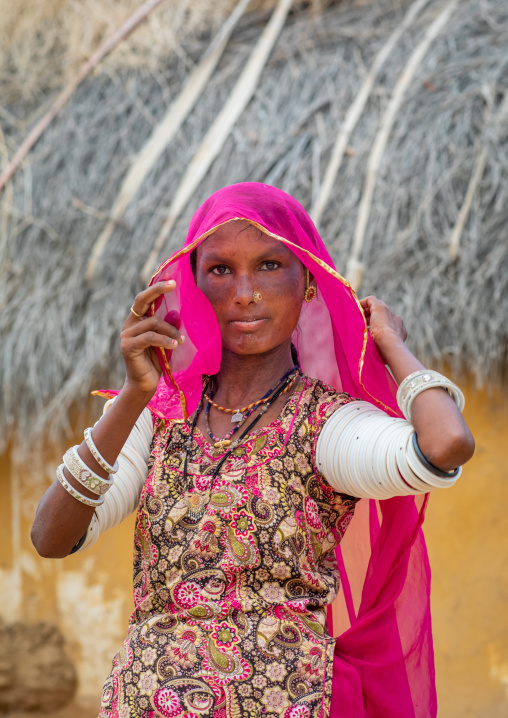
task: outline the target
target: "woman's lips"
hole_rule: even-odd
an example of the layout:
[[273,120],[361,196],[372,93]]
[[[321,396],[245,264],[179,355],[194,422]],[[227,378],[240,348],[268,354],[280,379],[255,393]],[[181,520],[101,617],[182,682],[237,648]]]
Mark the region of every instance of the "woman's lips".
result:
[[252,331],[260,327],[266,320],[264,317],[259,319],[254,319],[248,320],[242,319],[234,320],[230,320],[229,324],[238,329],[246,331]]

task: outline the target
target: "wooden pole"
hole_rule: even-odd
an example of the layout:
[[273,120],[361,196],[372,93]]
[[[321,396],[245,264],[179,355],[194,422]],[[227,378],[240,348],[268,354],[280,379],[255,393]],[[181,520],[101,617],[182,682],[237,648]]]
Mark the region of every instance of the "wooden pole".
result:
[[190,74],[183,88],[162,119],[154,129],[149,139],[133,161],[121,187],[112,209],[109,219],[93,247],[85,275],[86,281],[92,281],[96,267],[117,224],[123,215],[127,207],[165,149],[178,131],[198,100],[220,59],[235,26],[251,0],[240,0],[231,14],[215,36],[199,63]]
[[[449,255],[451,263],[457,260],[460,242],[467,219],[470,213],[474,197],[481,181],[483,177],[488,157],[487,149],[484,147],[480,149],[483,141],[484,131],[477,142],[476,155],[476,161],[470,179],[463,203],[458,214],[456,222],[450,235],[449,244]],[[500,122],[504,121],[508,115],[508,95],[507,93],[499,110],[496,114],[496,120]],[[489,125],[489,116],[485,124],[485,129]]]
[[256,45],[246,65],[222,109],[207,133],[187,169],[176,192],[165,221],[142,270],[141,277],[144,284],[148,281],[154,269],[159,254],[170,231],[222,148],[231,130],[252,97],[265,64],[285,22],[288,13],[294,0],[279,0],[266,27]]
[[335,142],[322,184],[310,214],[316,226],[319,225],[322,215],[329,201],[333,187],[351,136],[360,118],[369,98],[377,76],[381,69],[403,34],[411,25],[423,8],[428,4],[430,0],[419,0],[411,5],[402,22],[398,25],[385,44],[378,53],[353,102],[348,110]]
[[[12,185],[9,185],[6,189],[3,200],[3,206],[0,236],[0,260],[2,259],[4,250],[7,240],[9,222],[12,215],[14,204],[14,194]],[[3,131],[0,126],[0,155],[3,161],[2,164],[9,165],[9,156],[8,149]]]
[[439,35],[458,6],[458,0],[450,0],[428,28],[422,40],[417,46],[410,57],[396,83],[392,95],[383,117],[368,160],[367,169],[358,215],[352,250],[347,264],[346,277],[356,291],[361,288],[364,268],[361,257],[378,172],[385,149],[392,129],[403,101],[405,93],[417,70],[433,42]]

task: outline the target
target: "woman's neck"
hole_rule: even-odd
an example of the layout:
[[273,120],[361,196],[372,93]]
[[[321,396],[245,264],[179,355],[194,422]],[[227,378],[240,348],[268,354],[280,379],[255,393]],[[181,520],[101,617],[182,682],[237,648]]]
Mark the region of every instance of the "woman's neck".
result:
[[275,387],[282,376],[293,367],[290,344],[273,349],[265,354],[247,355],[238,355],[223,349],[220,370],[216,377],[215,382],[216,389],[214,399],[220,405],[230,408],[237,408],[259,399],[270,389]]

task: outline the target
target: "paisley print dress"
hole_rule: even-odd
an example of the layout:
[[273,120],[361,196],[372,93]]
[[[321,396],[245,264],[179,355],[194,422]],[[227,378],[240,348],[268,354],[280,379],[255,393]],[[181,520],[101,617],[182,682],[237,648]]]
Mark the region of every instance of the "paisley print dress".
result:
[[339,578],[334,551],[352,517],[356,499],[334,492],[312,464],[317,433],[330,414],[351,398],[303,376],[275,422],[244,438],[212,481],[213,470],[221,456],[196,428],[189,451],[187,487],[183,485],[182,470],[190,428],[190,422],[161,422],[156,425],[147,480],[142,492],[136,520],[134,558],[134,609],[126,641],[113,659],[113,668],[104,686],[100,718],[326,718],[329,710],[334,643],[326,628],[326,608],[338,594]]

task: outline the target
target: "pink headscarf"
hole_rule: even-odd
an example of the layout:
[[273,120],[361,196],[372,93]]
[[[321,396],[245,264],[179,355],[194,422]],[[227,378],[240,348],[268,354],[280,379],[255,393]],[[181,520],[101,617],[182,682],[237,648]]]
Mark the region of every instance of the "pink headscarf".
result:
[[[155,416],[183,419],[196,409],[202,389],[202,374],[216,374],[221,362],[221,338],[215,313],[205,295],[196,287],[190,263],[190,253],[221,224],[242,218],[288,246],[314,276],[317,286],[317,298],[304,305],[293,338],[303,372],[357,398],[368,400],[392,415],[401,416],[394,399],[396,386],[388,373],[367,330],[362,309],[351,286],[336,271],[323,242],[304,208],[285,192],[261,183],[240,183],[217,191],[193,215],[185,245],[160,266],[151,283],[176,279],[176,291],[163,295],[152,307],[152,312],[179,326],[187,341],[171,355],[158,350],[165,371],[150,406]],[[423,508],[418,510],[412,496],[382,501],[362,501],[337,554],[341,575],[342,595],[328,615],[331,633],[343,631],[336,642],[331,718],[431,718],[437,714],[429,606],[430,576],[422,530]]]

